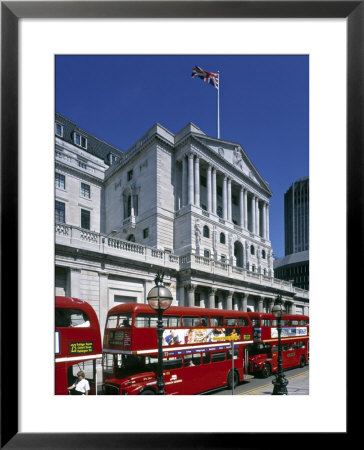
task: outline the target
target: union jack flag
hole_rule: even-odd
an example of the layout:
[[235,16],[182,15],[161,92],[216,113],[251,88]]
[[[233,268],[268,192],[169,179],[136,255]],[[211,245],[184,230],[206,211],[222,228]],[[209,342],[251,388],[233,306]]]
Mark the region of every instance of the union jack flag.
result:
[[219,89],[219,73],[214,73],[208,72],[204,70],[197,66],[195,66],[192,70],[191,78],[192,77],[193,78],[197,78],[195,77],[202,79],[206,82],[212,85],[217,89]]

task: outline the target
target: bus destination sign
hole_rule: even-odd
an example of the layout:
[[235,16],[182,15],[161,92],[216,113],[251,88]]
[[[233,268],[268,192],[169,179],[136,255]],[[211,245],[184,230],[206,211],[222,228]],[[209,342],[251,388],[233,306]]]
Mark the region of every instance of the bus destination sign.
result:
[[93,353],[94,343],[92,342],[72,342],[74,343],[70,343],[70,354],[84,354]]

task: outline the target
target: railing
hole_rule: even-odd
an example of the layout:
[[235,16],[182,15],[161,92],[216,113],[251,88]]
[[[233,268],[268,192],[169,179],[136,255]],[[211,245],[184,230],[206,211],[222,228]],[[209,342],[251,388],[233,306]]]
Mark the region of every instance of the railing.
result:
[[56,244],[66,245],[82,249],[94,251],[119,257],[123,257],[135,260],[149,262],[154,260],[155,264],[170,268],[177,270],[188,269],[194,269],[212,273],[217,272],[224,276],[231,277],[237,280],[247,281],[264,286],[280,289],[294,293],[304,298],[308,298],[308,291],[295,287],[289,282],[271,277],[239,267],[230,264],[226,261],[219,261],[190,253],[180,256],[172,254],[170,252],[136,243],[100,234],[96,232],[65,224],[57,223],[55,226]]

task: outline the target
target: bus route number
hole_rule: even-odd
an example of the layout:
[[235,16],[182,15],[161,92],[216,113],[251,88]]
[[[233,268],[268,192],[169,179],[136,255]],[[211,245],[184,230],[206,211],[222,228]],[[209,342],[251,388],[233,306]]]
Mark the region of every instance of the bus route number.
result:
[[73,342],[75,343],[70,343],[70,353],[73,354],[83,354],[92,353],[93,351],[93,342]]

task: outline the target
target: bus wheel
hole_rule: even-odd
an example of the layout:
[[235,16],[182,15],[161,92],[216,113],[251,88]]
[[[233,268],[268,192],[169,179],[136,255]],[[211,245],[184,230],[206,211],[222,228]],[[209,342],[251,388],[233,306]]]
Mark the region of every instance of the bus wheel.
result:
[[149,389],[148,389],[146,390],[145,390],[139,393],[139,395],[155,395],[155,392]]
[[235,371],[230,371],[228,375],[227,382],[228,382],[228,386],[231,390],[234,382],[234,388],[238,385],[239,381],[239,376],[237,372]]
[[305,357],[303,356],[301,356],[300,363],[300,368],[303,368],[305,366],[306,362]]
[[265,363],[262,368],[261,373],[262,378],[266,378],[270,376],[271,372],[271,369],[269,364],[267,363]]

